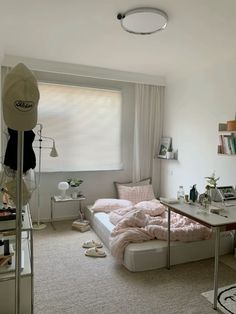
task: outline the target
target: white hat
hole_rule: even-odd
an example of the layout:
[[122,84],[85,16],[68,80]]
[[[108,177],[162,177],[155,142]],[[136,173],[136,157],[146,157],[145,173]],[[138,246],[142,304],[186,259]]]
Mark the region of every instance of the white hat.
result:
[[39,98],[40,97],[36,78],[30,70],[24,65],[24,64],[20,63],[14,67],[7,75],[4,82],[2,94],[3,110],[3,114],[4,120],[7,126],[11,129],[19,131],[25,131],[32,130],[36,126],[37,122],[37,109]]

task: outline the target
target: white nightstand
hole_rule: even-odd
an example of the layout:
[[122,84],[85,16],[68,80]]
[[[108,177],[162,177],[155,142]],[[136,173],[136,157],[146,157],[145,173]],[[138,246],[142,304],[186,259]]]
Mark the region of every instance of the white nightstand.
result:
[[71,202],[78,202],[79,207],[78,210],[79,218],[83,219],[82,212],[82,201],[86,200],[86,198],[82,196],[83,197],[73,198],[69,196],[64,197],[66,198],[61,198],[61,196],[60,196],[55,195],[51,197],[51,223],[54,229],[55,229],[55,227],[53,223],[54,221],[54,207],[56,203]]

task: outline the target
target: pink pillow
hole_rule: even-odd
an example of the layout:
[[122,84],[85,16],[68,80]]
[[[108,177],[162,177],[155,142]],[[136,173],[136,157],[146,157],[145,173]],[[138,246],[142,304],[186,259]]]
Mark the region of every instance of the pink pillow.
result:
[[165,206],[160,203],[160,201],[154,199],[150,201],[143,201],[135,205],[135,208],[140,209],[142,209],[142,212],[151,216],[154,216],[161,215],[165,210],[166,209]]
[[156,198],[154,194],[152,185],[148,184],[150,185],[136,186],[132,187],[121,185],[118,186],[118,194],[120,199],[123,199],[128,200],[135,204],[139,203],[139,202],[151,200]]
[[117,209],[122,208],[128,207],[134,205],[129,200],[121,199],[107,199],[103,198],[105,199],[100,199],[96,200],[94,204],[91,209],[95,212],[106,212],[108,213],[112,211]]
[[119,185],[132,187],[137,186],[141,186],[151,184],[151,178],[147,178],[142,180],[141,181],[135,182],[119,183],[121,182],[114,182],[115,187],[117,195],[119,195],[119,186],[121,186]]

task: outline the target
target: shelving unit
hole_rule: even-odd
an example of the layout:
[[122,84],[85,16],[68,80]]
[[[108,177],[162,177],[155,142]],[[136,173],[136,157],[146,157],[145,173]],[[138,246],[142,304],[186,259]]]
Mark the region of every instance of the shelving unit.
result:
[[[24,219],[22,222],[22,239],[21,243],[22,249],[22,259],[21,284],[20,294],[21,300],[21,309],[20,313],[29,314],[33,314],[33,240],[32,231],[33,231],[31,218],[30,213],[29,207],[28,205],[23,208],[24,214]],[[0,313],[14,313],[15,309],[14,299],[15,293],[15,253],[12,261],[12,265],[7,266],[3,269],[0,268],[0,302],[1,306]],[[11,220],[9,221],[0,221],[0,233],[5,239],[9,239],[15,250],[16,235],[14,235],[16,227],[16,220]]]
[[219,142],[218,149],[217,151],[218,155],[223,156],[235,157],[236,155],[236,131],[227,131],[227,124],[223,123],[220,123],[218,127],[219,138]]

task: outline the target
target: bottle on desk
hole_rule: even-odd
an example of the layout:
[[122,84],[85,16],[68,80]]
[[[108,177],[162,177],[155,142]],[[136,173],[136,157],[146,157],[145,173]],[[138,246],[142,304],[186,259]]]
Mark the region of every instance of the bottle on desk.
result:
[[195,184],[191,187],[190,192],[190,200],[193,202],[197,201],[198,197],[198,192],[196,188],[196,184]]
[[181,204],[182,203],[184,202],[185,193],[183,187],[184,186],[179,186],[179,188],[177,192],[177,198]]

